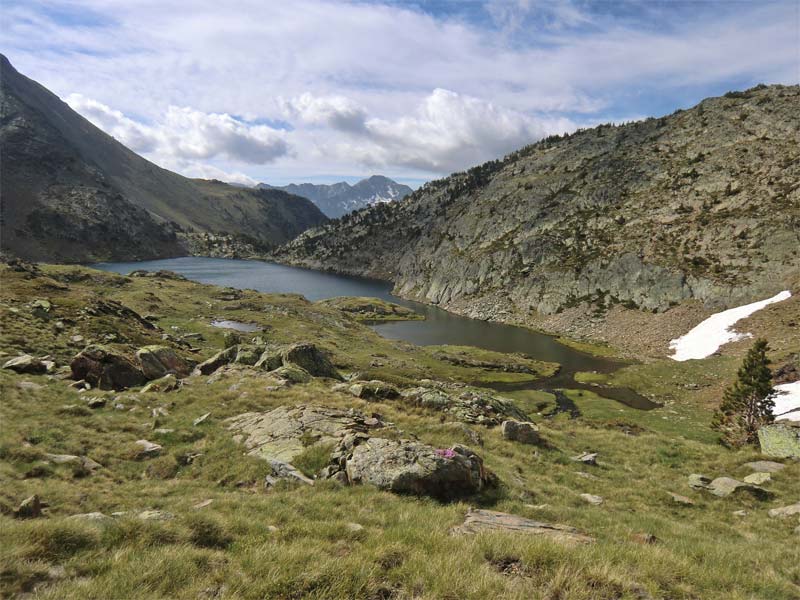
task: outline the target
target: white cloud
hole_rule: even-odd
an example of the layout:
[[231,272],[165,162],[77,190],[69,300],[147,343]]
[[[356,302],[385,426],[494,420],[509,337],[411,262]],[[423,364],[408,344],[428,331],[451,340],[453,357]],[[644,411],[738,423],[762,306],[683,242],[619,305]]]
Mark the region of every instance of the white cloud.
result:
[[288,153],[289,147],[282,133],[264,125],[250,125],[225,114],[209,114],[185,107],[169,106],[163,118],[154,125],[145,125],[130,118],[98,101],[76,94],[71,94],[65,100],[71,107],[134,151],[173,160],[206,160],[219,157],[250,164],[267,164]]
[[[155,160],[207,162],[227,172],[241,172],[255,179],[284,174],[359,173],[364,164],[381,166],[387,174],[427,178],[492,158],[548,132],[632,114],[661,114],[731,88],[763,82],[795,83],[800,77],[797,55],[797,2],[704,4],[672,11],[669,2],[649,24],[611,14],[596,18],[603,5],[573,0],[504,0],[489,3],[484,22],[423,13],[424,3],[381,3],[304,0],[285,2],[193,0],[191,12],[181,0],[8,0],[4,9],[0,43],[17,68],[63,97],[77,92],[97,102],[81,104],[81,110],[116,136]],[[288,119],[286,131],[255,124]]]

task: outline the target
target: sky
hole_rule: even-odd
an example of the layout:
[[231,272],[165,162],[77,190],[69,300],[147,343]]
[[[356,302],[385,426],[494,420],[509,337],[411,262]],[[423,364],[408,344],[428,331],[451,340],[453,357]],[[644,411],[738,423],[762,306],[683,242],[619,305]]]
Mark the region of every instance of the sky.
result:
[[496,158],[546,136],[606,122],[621,122],[667,114],[708,97],[762,83],[800,83],[800,0],[779,1],[499,0],[365,1],[279,0],[1,0],[0,49],[20,72],[43,84],[93,123],[157,164],[192,177],[216,178],[241,184],[354,181],[377,172],[416,187],[423,182]]

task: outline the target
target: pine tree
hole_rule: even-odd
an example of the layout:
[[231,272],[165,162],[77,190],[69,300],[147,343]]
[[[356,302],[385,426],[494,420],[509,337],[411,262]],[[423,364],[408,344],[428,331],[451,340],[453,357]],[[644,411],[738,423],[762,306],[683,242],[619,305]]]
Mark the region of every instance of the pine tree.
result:
[[722,433],[722,443],[733,448],[756,442],[758,429],[763,425],[773,421],[774,398],[775,392],[772,386],[772,374],[766,354],[769,348],[766,340],[759,338],[748,352],[737,374],[737,380],[732,386],[725,390],[720,408],[716,411],[713,422],[713,427]]

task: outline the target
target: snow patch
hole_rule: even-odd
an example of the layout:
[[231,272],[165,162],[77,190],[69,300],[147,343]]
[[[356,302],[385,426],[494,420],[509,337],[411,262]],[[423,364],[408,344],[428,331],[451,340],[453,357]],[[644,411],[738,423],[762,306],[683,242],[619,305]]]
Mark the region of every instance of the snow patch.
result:
[[777,385],[773,388],[779,393],[774,399],[775,407],[773,411],[776,420],[785,420],[800,421],[800,381]]
[[770,304],[782,301],[791,297],[791,293],[786,290],[768,299],[731,309],[713,315],[703,321],[683,336],[673,340],[669,344],[674,353],[670,358],[677,361],[682,361],[705,358],[716,352],[719,347],[727,343],[740,340],[752,336],[748,333],[739,333],[731,330],[735,323]]

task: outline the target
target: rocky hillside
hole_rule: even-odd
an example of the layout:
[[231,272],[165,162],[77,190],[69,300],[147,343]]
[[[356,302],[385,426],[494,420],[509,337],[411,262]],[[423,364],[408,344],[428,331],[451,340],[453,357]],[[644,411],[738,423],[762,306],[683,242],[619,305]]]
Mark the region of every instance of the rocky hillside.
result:
[[190,252],[184,238],[202,231],[243,237],[253,246],[268,247],[284,242],[305,229],[325,222],[325,217],[311,202],[278,190],[248,190],[216,182],[188,179],[145,160],[87,121],[42,86],[18,73],[6,58],[0,54],[0,145],[3,154],[0,175],[0,197],[2,201],[2,250],[27,258],[60,262],[117,259],[140,259],[181,255]]
[[605,125],[566,136],[545,139],[503,158],[425,185],[400,203],[378,205],[309,231],[278,250],[277,258],[287,263],[393,280],[397,293],[478,317],[521,321],[532,315],[551,315],[582,305],[586,314],[615,305],[660,312],[687,299],[698,299],[710,306],[724,306],[767,296],[797,284],[800,271],[800,90],[799,86],[760,86],[705,100],[691,109],[620,126]]
[[412,192],[411,188],[380,175],[374,175],[352,185],[342,182],[330,185],[320,185],[308,183],[287,185],[282,187],[275,187],[264,184],[259,184],[258,188],[273,189],[278,189],[307,198],[320,208],[325,215],[331,218],[337,218],[354,211],[374,204],[388,202],[402,199]]

